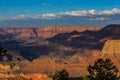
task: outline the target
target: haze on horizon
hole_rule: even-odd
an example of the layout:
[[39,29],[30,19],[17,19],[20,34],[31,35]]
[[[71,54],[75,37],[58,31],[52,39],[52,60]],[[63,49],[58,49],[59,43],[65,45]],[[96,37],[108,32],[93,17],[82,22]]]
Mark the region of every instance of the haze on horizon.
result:
[[105,26],[109,24],[119,24],[120,20],[120,1],[118,0],[58,0],[60,1],[56,0],[0,0],[0,27],[29,27],[48,26]]

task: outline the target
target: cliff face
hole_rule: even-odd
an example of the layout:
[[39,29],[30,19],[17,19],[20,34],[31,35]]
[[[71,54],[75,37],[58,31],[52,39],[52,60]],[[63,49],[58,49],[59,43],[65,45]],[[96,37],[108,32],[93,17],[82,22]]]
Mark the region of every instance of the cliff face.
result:
[[0,29],[0,34],[3,35],[9,35],[7,34],[12,35],[16,38],[21,37],[46,37],[44,38],[52,37],[57,34],[60,33],[67,33],[71,32],[75,30],[79,32],[84,31],[88,29],[89,30],[98,30],[101,28],[97,27],[43,27],[45,28],[42,27],[40,28],[4,28]]
[[114,39],[106,41],[103,47],[101,57],[106,58],[110,58],[117,67],[120,68],[120,39],[114,40],[116,39]]
[[106,42],[102,50],[103,55],[104,54],[113,55],[120,55],[120,40],[110,40],[106,41]]

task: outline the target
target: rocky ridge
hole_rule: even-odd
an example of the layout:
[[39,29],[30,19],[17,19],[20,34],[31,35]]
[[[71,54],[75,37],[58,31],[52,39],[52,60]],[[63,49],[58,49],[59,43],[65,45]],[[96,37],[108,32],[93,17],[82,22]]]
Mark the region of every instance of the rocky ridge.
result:
[[[14,54],[10,54],[7,56],[11,59],[7,59],[9,60],[14,58],[14,60],[23,60],[23,58],[31,60],[38,58],[43,55],[56,56],[71,56],[75,54],[88,55],[92,55],[92,52],[88,52],[91,51],[98,50],[98,51],[102,50],[104,43],[108,40],[115,39],[119,39],[120,37],[120,25],[109,25],[107,26],[102,28],[102,29],[94,27],[95,28],[89,27],[90,28],[86,27],[53,27],[37,28],[8,28],[10,29],[5,28],[0,30],[1,35],[0,42],[1,45],[10,50],[14,51],[16,56],[12,55]],[[25,39],[21,40],[22,37],[25,37]],[[50,35],[55,35],[55,36],[53,37]],[[19,57],[17,56],[21,55],[21,57]],[[48,34],[49,36],[49,38],[48,39]],[[27,35],[24,34],[29,34]],[[40,37],[45,37],[43,38]],[[51,34],[49,32],[50,31]],[[2,38],[3,36],[3,40]],[[47,36],[47,40],[46,38]],[[81,31],[83,32],[80,32]],[[55,34],[58,34],[56,35]],[[17,38],[19,39],[16,39]]]
[[71,32],[75,30],[79,32],[80,32],[84,31],[88,29],[89,30],[97,30],[101,28],[99,27],[82,27],[77,26],[73,27],[46,27],[32,28],[1,28],[0,31],[0,35],[10,36],[14,37],[13,36],[16,38],[25,37],[44,37],[45,38],[52,37],[57,34],[60,33],[67,33]]

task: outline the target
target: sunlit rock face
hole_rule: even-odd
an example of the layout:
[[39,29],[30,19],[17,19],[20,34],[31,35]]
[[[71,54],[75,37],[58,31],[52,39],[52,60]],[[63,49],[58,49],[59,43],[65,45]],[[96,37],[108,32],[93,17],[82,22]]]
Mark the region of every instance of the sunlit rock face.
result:
[[111,55],[116,57],[120,59],[120,40],[110,40],[106,41],[104,45],[102,50],[103,56],[107,55]]
[[9,38],[11,36],[15,38],[23,38],[24,36],[24,38],[28,37],[26,38],[31,37],[44,37],[45,38],[52,37],[59,33],[68,33],[74,31],[83,32],[81,31],[90,30],[98,30],[101,28],[96,26],[97,27],[82,27],[78,26],[68,27],[60,27],[56,26],[54,27],[45,27],[31,28],[4,28],[0,29],[0,35],[2,35],[6,36],[6,34]]

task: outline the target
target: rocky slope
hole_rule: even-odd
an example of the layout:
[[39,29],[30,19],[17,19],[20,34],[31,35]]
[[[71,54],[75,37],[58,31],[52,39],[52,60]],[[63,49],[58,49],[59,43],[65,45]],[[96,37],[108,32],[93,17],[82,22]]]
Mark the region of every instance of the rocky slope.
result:
[[[25,59],[32,60],[32,62],[27,63],[23,66],[21,67],[21,71],[27,73],[31,73],[33,72],[38,73],[53,74],[56,70],[60,70],[64,68],[69,72],[71,77],[77,77],[85,75],[87,73],[86,69],[88,65],[93,63],[97,58],[102,56],[103,57],[109,57],[118,67],[120,70],[120,25],[109,25],[105,27],[104,28],[95,30],[95,29],[89,30],[77,31],[81,28],[75,30],[71,28],[70,31],[68,28],[64,30],[61,31],[61,32],[49,29],[50,30],[51,30],[50,33],[46,30],[40,29],[40,34],[34,29],[34,33],[29,27],[30,30],[28,32],[27,30],[19,31],[14,33],[14,32],[16,29],[12,31],[6,30],[6,31],[2,29],[0,34],[4,36],[0,36],[0,44],[6,48],[10,50],[9,51],[7,55],[8,60],[23,60]],[[31,30],[32,31],[34,35],[33,35],[30,37]],[[27,33],[28,35],[23,34],[20,37],[21,33]],[[53,36],[53,32],[54,34],[56,36]],[[23,39],[21,38],[26,37]],[[47,38],[47,39],[45,38],[46,36]],[[63,32],[68,32],[66,33]],[[42,33],[42,36],[39,35],[41,35]],[[40,37],[45,37],[43,38]],[[52,37],[51,35],[52,33]]]
[[120,25],[109,25],[97,31],[85,30],[87,31],[79,32],[75,31],[70,33],[61,33],[57,35],[56,35],[48,40],[54,43],[57,43],[62,44],[67,46],[71,46],[77,48],[83,48],[83,47],[92,49],[96,48],[97,49],[102,49],[103,46],[105,42],[106,41],[110,39],[120,39]]
[[119,70],[119,75],[120,73],[120,39],[111,39],[106,41],[104,46],[103,47],[101,54],[101,57],[104,58],[110,58],[113,62],[118,68]]
[[[97,50],[99,51],[103,49],[102,48],[105,42],[110,39],[119,39],[120,37],[120,25],[109,25],[101,29],[96,28],[80,27],[56,27],[38,28],[13,28],[5,29],[5,28],[0,30],[0,35],[1,33],[0,40],[0,44],[6,48],[13,51],[14,53],[7,55],[11,60],[20,60],[27,59],[32,60],[44,55],[51,56],[51,55],[54,56],[71,56],[75,54],[78,54],[86,56],[92,55],[92,51]],[[48,38],[46,40],[45,36],[46,37]],[[52,33],[52,37],[51,35]],[[49,35],[49,39],[48,37]],[[42,38],[43,36],[44,38]],[[65,33],[66,32],[68,33]],[[57,34],[58,33],[60,34]],[[58,35],[55,35],[56,34]],[[56,36],[53,36],[54,35]],[[16,55],[13,55],[14,54]],[[19,56],[21,57],[18,57]]]
[[[112,40],[108,40],[106,41],[104,46],[103,47],[102,52],[100,52],[96,51],[91,53],[92,52],[88,51],[88,54],[95,54],[91,56],[92,55],[86,56],[87,55],[83,56],[79,54],[75,54],[71,57],[68,58],[62,57],[62,59],[57,57],[55,58],[50,57],[48,58],[44,57],[37,59],[36,59],[30,63],[26,65],[26,66],[21,69],[24,73],[24,71],[27,72],[36,71],[34,72],[39,72],[47,74],[51,74],[58,70],[65,69],[69,72],[70,76],[70,77],[74,77],[85,76],[83,75],[87,74],[87,68],[89,64],[93,64],[96,59],[101,57],[105,58],[106,57],[111,59],[114,64],[118,67],[119,70],[120,68],[120,41],[119,39],[115,40],[117,39],[110,39]],[[85,53],[86,51],[84,52],[83,50],[82,53]],[[39,68],[37,67],[40,66]],[[120,70],[119,73],[120,75]]]

